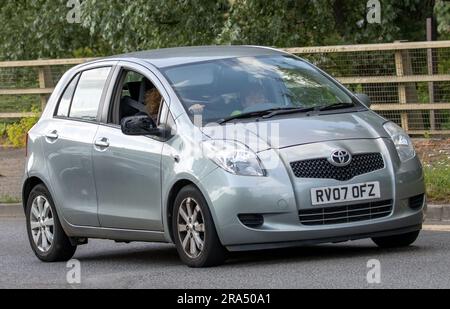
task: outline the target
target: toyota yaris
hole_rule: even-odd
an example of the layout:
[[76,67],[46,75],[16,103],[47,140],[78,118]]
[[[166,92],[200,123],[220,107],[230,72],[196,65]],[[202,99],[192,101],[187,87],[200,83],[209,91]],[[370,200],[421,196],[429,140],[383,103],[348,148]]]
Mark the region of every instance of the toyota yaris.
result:
[[80,65],[67,72],[57,85],[39,121],[29,132],[23,198],[30,244],[38,258],[46,262],[68,260],[73,256],[78,245],[86,244],[89,238],[111,239],[120,242],[142,241],[174,243],[183,262],[192,267],[214,266],[224,262],[228,251],[259,250],[370,238],[380,247],[398,247],[412,245],[421,230],[426,203],[422,168],[409,137],[400,127],[371,111],[368,96],[353,94],[324,72],[306,61],[292,55],[269,48],[241,46],[163,49],[102,59]]

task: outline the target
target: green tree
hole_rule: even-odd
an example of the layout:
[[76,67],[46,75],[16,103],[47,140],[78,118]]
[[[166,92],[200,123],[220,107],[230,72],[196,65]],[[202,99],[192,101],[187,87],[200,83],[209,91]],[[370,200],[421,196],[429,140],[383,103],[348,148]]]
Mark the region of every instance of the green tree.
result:
[[211,1],[197,0],[167,0],[163,1],[157,0],[136,0],[132,1],[112,0],[108,1],[98,0],[85,0],[82,5],[83,11],[83,24],[93,36],[101,36],[104,41],[108,43],[111,53],[118,53],[138,50],[186,45],[203,45],[213,43],[223,26],[228,8],[228,0]]
[[438,29],[440,36],[441,39],[450,39],[450,1],[439,0],[436,2],[435,11],[436,16],[438,23]]
[[320,44],[325,44],[333,40],[335,35],[333,30],[334,25],[329,21],[333,19],[333,12],[329,1],[325,0],[309,1],[284,0],[280,1],[248,0],[235,0],[231,8],[230,15],[217,41],[218,43],[249,44],[265,45],[283,47],[287,47]]
[[426,18],[433,16],[433,11],[434,1],[425,0],[380,0],[381,4],[381,24],[369,24],[366,19],[367,6],[367,1],[349,0],[330,0],[333,4],[335,15],[335,26],[338,33],[339,42],[347,44],[360,43],[383,43],[392,42],[396,40],[417,41],[422,41],[426,40]]
[[382,24],[369,24],[365,21],[367,8],[365,0],[281,0],[277,1],[257,0],[135,0],[131,1],[115,0],[82,0],[82,24],[70,24],[66,19],[68,11],[67,0],[1,0],[0,13],[0,60],[4,60],[93,56],[101,56],[137,50],[188,45],[229,44],[254,44],[284,47],[339,44],[388,42],[396,40],[426,40],[425,19],[433,15],[433,8],[439,24],[440,39],[450,39],[450,2],[442,0],[380,0],[382,5]]
[[90,34],[88,30],[82,27],[78,24],[71,24],[67,22],[66,17],[69,10],[66,6],[67,0],[23,0],[7,1],[3,0],[0,9],[0,19],[2,22],[0,29],[0,60],[48,58],[72,57],[75,51],[88,50],[88,48],[94,50],[98,49],[99,38]]
[[432,16],[434,1],[412,0],[381,0],[382,24],[368,24],[366,20],[367,8],[367,1],[355,0],[328,0],[306,1],[284,0],[280,1],[248,0],[235,0],[232,6],[230,16],[217,42],[225,43],[269,45],[283,47],[312,45],[366,43],[389,42],[396,40],[426,40],[426,34],[425,21],[427,17]]

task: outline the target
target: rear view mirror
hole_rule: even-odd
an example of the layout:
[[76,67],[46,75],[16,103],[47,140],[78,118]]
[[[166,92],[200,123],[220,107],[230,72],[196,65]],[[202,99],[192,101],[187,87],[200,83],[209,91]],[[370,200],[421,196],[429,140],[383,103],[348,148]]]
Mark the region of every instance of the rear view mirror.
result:
[[157,127],[153,119],[146,115],[141,116],[136,116],[126,117],[122,119],[121,124],[121,129],[123,134],[133,136],[158,135],[159,135],[160,131]]
[[363,103],[365,105],[370,108],[371,104],[371,100],[369,96],[365,94],[356,94],[357,99]]

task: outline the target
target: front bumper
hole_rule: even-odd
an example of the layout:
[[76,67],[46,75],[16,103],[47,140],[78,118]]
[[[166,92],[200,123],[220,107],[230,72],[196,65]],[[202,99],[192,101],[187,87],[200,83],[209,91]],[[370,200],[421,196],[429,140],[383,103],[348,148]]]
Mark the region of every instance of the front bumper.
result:
[[228,250],[233,252],[240,251],[247,251],[258,250],[273,249],[294,247],[315,245],[319,244],[328,243],[337,243],[362,239],[388,236],[399,235],[408,233],[418,231],[422,229],[422,224],[418,225],[400,228],[393,230],[385,230],[378,232],[374,232],[374,231],[366,233],[355,234],[355,231],[352,231],[351,234],[339,236],[331,236],[327,238],[318,238],[302,240],[268,243],[248,244],[227,246]]
[[[232,251],[241,250],[252,250],[344,241],[365,238],[385,236],[420,230],[423,220],[426,207],[426,199],[424,199],[422,207],[413,209],[409,207],[409,198],[425,193],[422,170],[418,160],[414,159],[404,165],[394,160],[395,151],[387,144],[383,152],[387,167],[383,170],[378,172],[360,176],[346,183],[354,183],[378,180],[390,185],[385,186],[383,199],[391,199],[393,203],[393,212],[388,216],[377,219],[349,223],[314,226],[301,225],[299,218],[299,210],[314,208],[308,200],[308,190],[313,187],[320,187],[324,184],[322,180],[311,180],[295,179],[289,172],[285,162],[270,170],[268,177],[245,177],[235,176],[218,169],[202,180],[202,190],[209,204],[218,234],[222,244]],[[247,227],[238,218],[238,214],[258,214],[264,216],[264,224],[256,228]],[[277,152],[269,149],[269,157],[277,156]],[[329,181],[325,185],[333,185],[336,181]]]

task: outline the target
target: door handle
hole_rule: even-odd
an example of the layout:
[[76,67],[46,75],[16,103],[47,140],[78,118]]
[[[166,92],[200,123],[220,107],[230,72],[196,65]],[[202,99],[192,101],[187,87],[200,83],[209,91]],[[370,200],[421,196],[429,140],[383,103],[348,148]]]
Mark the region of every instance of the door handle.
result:
[[45,135],[47,139],[52,140],[50,141],[54,141],[58,139],[59,137],[59,136],[56,130],[52,131],[48,133]]
[[108,148],[110,145],[109,140],[106,138],[100,138],[102,139],[98,139],[95,143],[95,147],[96,146],[100,148]]
[[172,157],[175,162],[178,163],[180,162],[180,157],[178,155],[174,154],[172,154]]

